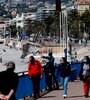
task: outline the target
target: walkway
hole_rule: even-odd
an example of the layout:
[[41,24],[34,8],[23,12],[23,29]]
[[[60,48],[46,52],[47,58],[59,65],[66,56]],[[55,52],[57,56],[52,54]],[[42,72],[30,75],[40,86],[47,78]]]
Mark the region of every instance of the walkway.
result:
[[[74,82],[70,82],[68,86],[68,98],[67,96],[66,100],[90,100],[90,96],[89,98],[85,98],[83,95],[83,85],[81,81],[76,81]],[[62,97],[63,93],[62,87],[60,87],[60,90],[55,90],[51,92],[50,92],[38,99],[39,100],[64,100],[63,95]]]
[[[4,70],[3,64],[8,61],[13,60],[16,64],[17,68],[16,66],[16,72],[26,71],[27,70],[27,66],[25,62],[26,62],[26,60],[23,62],[19,61],[21,60],[20,57],[22,53],[21,51],[13,49],[11,49],[8,47],[0,44],[0,48],[3,49],[7,50],[5,51],[7,52],[2,52],[0,56],[2,56],[3,60],[2,64],[1,62],[0,65],[0,70],[1,72],[3,68]],[[82,82],[78,81],[74,81],[76,82],[69,82],[68,89],[68,97],[65,99],[70,100],[90,100],[90,96],[89,98],[85,98],[83,95],[83,86]],[[63,96],[63,91],[61,86],[60,89],[61,90],[55,90],[46,94],[47,95],[44,95],[40,98],[37,100],[64,100],[62,94]],[[30,100],[32,99],[27,99]]]
[[[68,98],[67,96],[66,100],[90,100],[90,94],[89,92],[89,97],[87,98],[86,99],[83,95],[83,83],[81,81],[77,80],[74,82],[69,82],[68,87]],[[60,90],[55,90],[51,92],[47,93],[42,96],[40,96],[42,97],[36,100],[65,100],[63,97],[63,90],[61,85]],[[34,100],[31,98],[27,97],[27,99],[25,100]],[[22,100],[24,99],[19,99]],[[42,93],[43,93],[43,92],[42,91]]]

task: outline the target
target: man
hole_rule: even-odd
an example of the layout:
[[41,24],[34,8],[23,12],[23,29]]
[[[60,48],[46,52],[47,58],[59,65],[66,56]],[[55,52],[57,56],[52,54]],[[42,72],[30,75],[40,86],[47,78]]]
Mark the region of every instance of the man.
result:
[[56,87],[54,88],[59,89],[59,86],[54,72],[55,71],[54,66],[54,57],[52,56],[52,52],[49,52],[48,56],[42,56],[42,58],[49,60],[47,61],[45,66],[44,67],[45,74],[46,78],[46,82],[48,87],[51,92],[52,88],[52,77],[54,82],[55,82],[56,86]]
[[31,78],[33,86],[34,98],[36,100],[36,98],[40,97],[39,91],[40,87],[40,80],[42,77],[43,69],[41,64],[40,61],[36,60],[33,56],[30,56],[29,59],[30,62],[28,64],[28,69],[29,77]]

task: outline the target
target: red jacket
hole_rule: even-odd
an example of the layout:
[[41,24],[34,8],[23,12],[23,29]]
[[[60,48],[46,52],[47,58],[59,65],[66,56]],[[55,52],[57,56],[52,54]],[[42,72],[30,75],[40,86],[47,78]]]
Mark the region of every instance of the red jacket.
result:
[[43,71],[43,69],[41,63],[37,60],[35,60],[33,66],[30,62],[28,65],[28,73],[31,78],[31,76],[42,75]]

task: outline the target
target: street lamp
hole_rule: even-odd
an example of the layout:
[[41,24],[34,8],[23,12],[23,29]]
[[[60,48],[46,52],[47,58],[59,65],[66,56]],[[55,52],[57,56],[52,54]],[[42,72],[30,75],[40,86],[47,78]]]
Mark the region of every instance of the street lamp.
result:
[[[62,44],[61,37],[61,0],[56,0],[56,11],[58,14],[58,21],[59,23],[58,30],[60,34],[59,33],[60,40],[59,38],[60,42],[60,48],[61,48],[61,42]],[[60,49],[60,50],[61,50],[61,49]]]
[[56,11],[61,12],[61,0],[56,0]]
[[[64,54],[64,49],[67,49],[67,53],[68,53],[68,29],[67,16],[67,12],[66,7],[64,11],[61,11],[61,0],[56,0],[56,10],[59,16],[59,20],[58,18],[59,24],[59,31],[60,35],[59,33],[60,37],[60,48],[61,46],[62,42],[61,35],[63,31],[63,56]],[[69,54],[65,54],[67,55]],[[66,57],[67,57],[68,56],[66,56]]]
[[60,33],[60,34],[57,35],[60,37],[60,41],[61,41],[61,0],[56,0],[56,12],[58,15],[58,20],[59,24],[58,29],[58,33]]
[[10,35],[10,39],[11,37],[11,31],[12,33],[11,29],[11,25],[9,29]]

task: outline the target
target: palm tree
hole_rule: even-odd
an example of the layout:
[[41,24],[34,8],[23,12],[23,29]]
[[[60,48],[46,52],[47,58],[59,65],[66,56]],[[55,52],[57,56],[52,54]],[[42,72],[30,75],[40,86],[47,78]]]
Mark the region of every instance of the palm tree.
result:
[[54,12],[56,13],[54,13],[46,18],[47,19],[44,19],[45,32],[47,36],[56,36],[57,35],[58,37],[58,29],[59,23],[58,16],[59,18],[58,13]]
[[70,37],[78,38],[80,34],[78,33],[80,33],[79,28],[79,14],[77,10],[73,10],[69,12],[68,15],[68,20],[69,34]]
[[26,24],[24,28],[24,31],[29,37],[30,35],[32,32],[31,32],[32,30],[31,31],[31,26],[32,22],[31,19],[27,19],[26,22]]
[[[43,20],[39,21],[37,20],[31,21],[33,22],[28,23],[27,28],[26,30],[30,33],[28,34],[33,34],[31,33],[35,34],[39,34],[40,35],[41,33],[43,37],[43,35],[46,36],[58,36],[58,32],[59,34],[58,29],[59,24],[58,19],[59,15],[58,17],[58,13],[54,13],[54,14],[49,16]],[[30,30],[30,31],[29,32],[29,30]]]
[[11,25],[6,29],[9,30],[11,36],[9,37],[15,37],[17,32],[16,25]]
[[53,20],[51,21],[53,21],[51,25],[50,24],[50,28],[53,33],[52,35],[56,36],[54,37],[59,36],[58,32],[59,33],[58,27],[59,29],[59,14],[56,12],[51,16]]
[[84,27],[86,32],[89,33],[90,31],[89,32],[90,28],[90,11],[88,10],[87,10],[81,15],[80,20],[83,21],[81,22],[85,24]]

